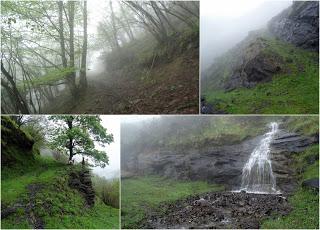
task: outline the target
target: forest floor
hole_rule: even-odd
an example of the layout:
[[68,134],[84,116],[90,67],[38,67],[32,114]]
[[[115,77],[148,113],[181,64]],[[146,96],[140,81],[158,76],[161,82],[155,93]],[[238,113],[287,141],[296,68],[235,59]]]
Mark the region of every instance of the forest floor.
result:
[[115,73],[111,76],[104,71],[88,71],[88,88],[76,99],[68,100],[69,96],[58,97],[55,104],[45,111],[47,113],[98,114],[160,114],[191,114],[198,113],[199,109],[198,75],[198,54],[195,52],[190,55],[190,51],[188,54],[184,54],[175,58],[171,63],[161,63],[157,65],[145,76],[125,76]]
[[68,166],[65,164],[54,161],[54,160],[41,157],[37,157],[33,165],[26,168],[6,168],[2,167],[1,190],[1,229],[23,229],[66,228],[86,228],[90,229],[95,228],[119,228],[119,209],[105,205],[97,196],[95,204],[92,208],[86,207],[84,198],[80,193],[70,188],[68,184],[69,173],[75,166]]

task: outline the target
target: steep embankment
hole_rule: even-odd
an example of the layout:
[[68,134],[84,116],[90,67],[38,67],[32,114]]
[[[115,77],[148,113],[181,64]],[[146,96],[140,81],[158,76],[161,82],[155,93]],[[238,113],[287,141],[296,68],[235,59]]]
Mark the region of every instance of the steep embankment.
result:
[[145,36],[135,40],[113,52],[104,55],[105,63],[105,67],[103,71],[98,71],[93,70],[94,73],[88,75],[88,88],[81,93],[80,97],[75,100],[62,103],[67,98],[63,98],[46,112],[55,113],[128,114],[136,113],[141,114],[185,113],[186,114],[198,113],[199,109],[198,105],[199,91],[198,85],[199,57],[199,40],[198,38],[199,32],[197,27],[193,30],[171,35],[167,44],[157,44],[151,36]]
[[202,113],[281,113],[318,113],[318,78],[319,74],[318,55],[319,28],[318,19],[319,15],[318,2],[294,2],[293,5],[275,17],[268,23],[268,27],[265,29],[248,33],[248,37],[224,55],[216,59],[214,64],[202,75],[202,94],[208,103]]
[[119,216],[118,209],[113,208],[106,205],[95,195],[91,182],[91,175],[87,169],[76,166],[69,166],[63,163],[58,162],[52,159],[41,157],[33,147],[33,140],[27,133],[23,131],[8,117],[1,117],[1,142],[2,146],[1,177],[1,228],[33,228],[37,229],[50,228],[118,228],[118,220]]

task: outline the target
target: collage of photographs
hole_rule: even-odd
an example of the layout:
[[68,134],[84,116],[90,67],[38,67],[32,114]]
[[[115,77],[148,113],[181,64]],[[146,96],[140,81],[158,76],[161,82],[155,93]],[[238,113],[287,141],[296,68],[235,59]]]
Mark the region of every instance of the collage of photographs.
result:
[[175,0],[143,0],[137,1],[111,0],[1,0],[1,229],[319,229],[319,1],[271,0]]

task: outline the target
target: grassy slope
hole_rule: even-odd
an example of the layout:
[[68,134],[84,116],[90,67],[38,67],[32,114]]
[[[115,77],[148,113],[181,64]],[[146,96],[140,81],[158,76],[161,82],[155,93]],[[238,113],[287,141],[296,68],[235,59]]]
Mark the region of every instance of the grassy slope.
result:
[[272,51],[280,55],[286,62],[286,68],[290,69],[291,74],[278,74],[274,76],[272,81],[267,83],[262,83],[251,89],[241,88],[230,92],[214,91],[207,91],[203,93],[210,104],[211,102],[215,107],[228,113],[246,114],[253,113],[276,114],[281,114],[310,113],[314,114],[318,113],[319,107],[318,102],[319,92],[319,78],[318,53],[304,50],[282,42],[274,40],[267,40],[269,47],[264,51],[267,53]]
[[[319,193],[311,189],[307,188],[300,187],[294,194],[293,196],[289,197],[289,201],[293,208],[293,210],[286,216],[275,217],[267,220],[263,222],[262,227],[269,229],[280,229],[278,228],[287,229],[304,229],[308,228],[313,229],[319,229]],[[299,175],[301,183],[304,180],[319,177],[319,161],[318,156],[319,150],[319,145],[313,145],[303,152],[295,156],[296,160],[295,168],[297,172],[301,172]],[[317,157],[316,161],[310,165],[308,164],[309,158]]]
[[171,202],[188,196],[194,194],[210,191],[215,191],[223,189],[223,187],[203,182],[185,182],[172,180],[154,176],[147,177],[139,177],[128,179],[122,179],[122,199],[121,203],[122,221],[122,227],[127,228],[136,228],[139,226],[139,222],[144,218],[146,213],[151,210],[156,210],[161,202]]
[[[28,168],[23,171],[19,167],[11,169],[2,168],[1,189],[1,202],[3,206],[11,205],[15,203],[28,203],[30,199],[27,185],[34,184],[42,184],[44,187],[35,194],[35,204],[34,213],[44,221],[45,228],[118,228],[119,224],[119,210],[105,205],[98,197],[95,205],[92,209],[84,208],[85,202],[80,193],[68,186],[68,169],[66,165],[57,162],[51,159],[45,159],[40,157],[36,157],[36,161]],[[9,216],[1,221],[1,228],[33,228],[28,222],[24,208],[19,208],[18,212]]]

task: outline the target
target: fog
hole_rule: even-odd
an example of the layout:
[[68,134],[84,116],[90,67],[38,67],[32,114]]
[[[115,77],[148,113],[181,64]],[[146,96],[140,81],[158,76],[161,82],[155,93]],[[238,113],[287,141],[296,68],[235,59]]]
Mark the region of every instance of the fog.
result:
[[[101,177],[108,179],[119,178],[120,176],[120,119],[122,119],[118,116],[112,115],[100,115],[102,127],[106,128],[108,134],[113,134],[114,141],[108,145],[102,146],[97,142],[95,142],[95,146],[98,150],[106,152],[109,159],[109,164],[103,168],[99,166],[93,166],[91,168],[93,173]],[[40,149],[41,155],[46,156],[53,156],[52,150],[45,146]],[[49,117],[45,115],[44,120],[49,127],[53,127],[58,125],[47,119]],[[74,158],[76,162],[82,162],[82,155],[75,155]],[[94,163],[89,157],[85,156],[86,160],[93,165]]]
[[200,28],[201,32],[200,41],[201,71],[205,71],[213,63],[215,58],[221,55],[246,37],[249,31],[256,30],[264,27],[270,19],[292,4],[292,1],[273,1],[251,0],[241,0],[219,1],[202,0],[200,6],[201,11],[200,22]]

